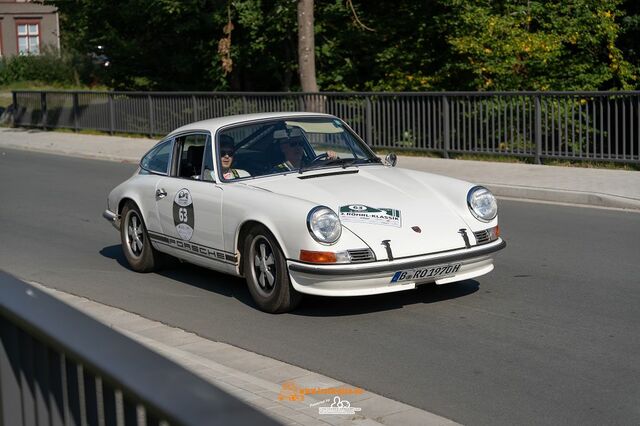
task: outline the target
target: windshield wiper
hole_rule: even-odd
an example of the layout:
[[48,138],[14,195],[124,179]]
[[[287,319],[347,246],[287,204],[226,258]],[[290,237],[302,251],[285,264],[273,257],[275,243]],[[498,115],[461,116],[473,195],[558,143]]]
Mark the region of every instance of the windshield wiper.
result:
[[301,165],[298,171],[301,174],[305,171],[324,167],[328,165],[333,164],[334,161],[341,161],[340,159],[337,159],[333,160],[314,161],[309,164],[305,165]]
[[381,160],[377,158],[337,158],[333,159],[329,159],[319,162],[312,163],[306,166],[300,167],[299,173],[313,169],[325,167],[330,166],[340,165],[343,169],[349,166],[358,164],[377,163],[381,163]]
[[357,163],[360,164],[378,163],[382,163],[382,160],[376,157],[374,158],[370,158],[356,159],[358,160]]

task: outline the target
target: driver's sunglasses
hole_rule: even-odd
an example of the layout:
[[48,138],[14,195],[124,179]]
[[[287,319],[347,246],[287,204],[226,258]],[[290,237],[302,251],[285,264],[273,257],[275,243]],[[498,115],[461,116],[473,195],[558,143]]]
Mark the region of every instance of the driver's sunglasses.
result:
[[230,156],[228,157],[233,157],[234,153],[234,151],[232,150],[221,150],[220,153],[221,157]]

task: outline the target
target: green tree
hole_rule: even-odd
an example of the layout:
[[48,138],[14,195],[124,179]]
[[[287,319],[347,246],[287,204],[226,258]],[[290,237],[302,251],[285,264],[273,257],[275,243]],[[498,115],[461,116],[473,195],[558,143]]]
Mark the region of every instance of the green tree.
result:
[[448,11],[440,17],[442,31],[447,34],[447,41],[450,46],[451,56],[438,74],[443,86],[451,86],[456,82],[464,83],[460,89],[487,90],[566,90],[629,89],[635,85],[636,76],[630,63],[624,59],[621,51],[616,45],[620,32],[620,25],[616,19],[620,17],[619,0],[571,0],[560,2],[549,0],[532,1],[506,0],[498,2],[486,0],[474,2],[459,0],[442,0]]
[[106,84],[119,89],[191,90],[214,86],[221,79],[222,71],[212,72],[211,59],[215,52],[214,35],[221,30],[226,14],[226,3],[196,0],[113,0],[108,2],[96,0],[52,1],[61,13],[62,40],[64,48],[88,54],[103,45],[112,65],[100,76]]
[[[638,87],[638,66],[640,58],[640,7],[635,0],[569,0],[561,2],[547,0],[397,0],[392,3],[360,0],[324,0],[315,2],[314,17],[316,76],[320,91],[381,90],[390,91],[435,90],[587,90],[626,89]],[[113,66],[96,76],[109,86],[120,89],[277,91],[299,90],[297,0],[60,0],[52,2],[60,8],[63,47],[86,55],[100,45],[104,46]],[[87,82],[95,78],[87,71],[80,76]],[[224,55],[219,54],[221,39]]]

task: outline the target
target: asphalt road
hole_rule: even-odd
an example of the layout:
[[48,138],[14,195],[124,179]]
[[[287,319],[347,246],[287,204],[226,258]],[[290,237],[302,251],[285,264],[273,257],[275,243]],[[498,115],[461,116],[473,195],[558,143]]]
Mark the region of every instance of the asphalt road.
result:
[[253,351],[313,370],[466,424],[640,424],[640,213],[624,212],[501,200],[501,230],[510,245],[497,256],[495,272],[475,280],[389,295],[343,299],[309,298],[296,313],[270,316],[255,309],[243,281],[186,264],[161,273],[139,274],[128,270],[121,251],[117,232],[101,218],[107,192],[135,170],[131,165],[5,150],[0,153],[0,268],[21,277],[123,309]]

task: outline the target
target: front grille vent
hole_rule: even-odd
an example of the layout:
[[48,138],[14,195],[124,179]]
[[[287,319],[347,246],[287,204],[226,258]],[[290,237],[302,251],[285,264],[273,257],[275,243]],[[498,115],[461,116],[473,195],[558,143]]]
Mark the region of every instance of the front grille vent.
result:
[[490,242],[490,237],[491,235],[489,230],[481,230],[483,231],[474,232],[477,244],[484,244]]
[[368,262],[376,260],[373,253],[369,248],[365,249],[361,249],[347,250],[351,261],[353,263]]

